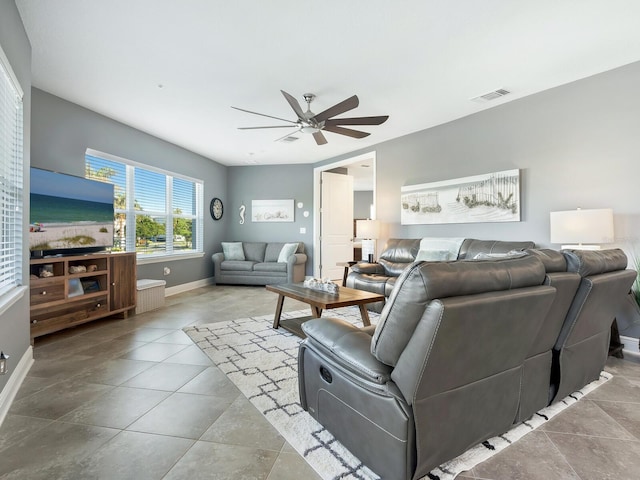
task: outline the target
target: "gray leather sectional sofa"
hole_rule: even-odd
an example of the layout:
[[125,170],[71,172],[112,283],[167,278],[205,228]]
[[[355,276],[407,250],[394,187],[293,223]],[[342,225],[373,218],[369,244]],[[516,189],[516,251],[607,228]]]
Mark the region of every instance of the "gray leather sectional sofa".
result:
[[[352,266],[346,282],[347,287],[383,294],[388,299],[399,276],[419,255],[422,239],[389,239],[381,253],[377,263],[360,262]],[[450,242],[454,247],[452,254],[448,259],[453,260],[472,259],[479,255],[501,255],[516,250],[523,250],[533,248],[535,242],[525,241],[502,241],[465,238],[455,242]],[[384,301],[367,305],[368,309],[380,313],[384,305]]]
[[214,279],[216,284],[262,285],[299,282],[304,282],[307,257],[305,253],[303,242],[298,242],[296,252],[286,258],[286,262],[278,262],[280,253],[285,245],[285,242],[241,242],[244,260],[226,260],[223,252],[214,253],[211,258],[214,265]]
[[620,249],[600,251],[574,251],[530,250],[520,257],[454,262],[417,262],[404,269],[398,278],[376,327],[359,328],[338,319],[324,318],[307,321],[302,328],[307,336],[299,349],[299,386],[302,406],[372,470],[386,480],[421,478],[441,463],[529,418],[535,411],[597,379],[606,362],[611,322],[637,274],[632,270],[626,270],[627,258]]

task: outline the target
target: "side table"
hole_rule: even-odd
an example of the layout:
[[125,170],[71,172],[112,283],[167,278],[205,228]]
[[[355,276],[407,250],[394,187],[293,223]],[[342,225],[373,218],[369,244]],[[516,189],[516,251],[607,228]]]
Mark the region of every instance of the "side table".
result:
[[344,272],[343,277],[342,286],[346,286],[346,281],[348,274],[350,268],[357,263],[359,263],[356,261],[349,261],[345,262],[340,262],[336,263],[336,266],[343,266],[344,268]]

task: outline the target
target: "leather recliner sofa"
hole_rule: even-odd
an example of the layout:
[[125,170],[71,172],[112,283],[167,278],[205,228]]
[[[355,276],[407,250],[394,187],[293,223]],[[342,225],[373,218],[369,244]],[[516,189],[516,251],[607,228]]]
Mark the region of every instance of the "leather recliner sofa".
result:
[[325,318],[305,322],[302,327],[307,337],[299,349],[299,387],[302,406],[342,443],[376,473],[386,479],[420,478],[438,465],[486,439],[507,431],[513,423],[520,405],[520,384],[525,359],[555,297],[555,288],[544,285],[545,267],[538,257],[526,256],[521,258],[467,262],[416,262],[402,272],[373,333],[337,319]]
[[[525,257],[467,262],[414,263],[400,276],[376,327],[358,328],[339,320],[324,318],[302,324],[308,338],[301,344],[299,354],[299,383],[302,406],[368,466],[385,479],[420,478],[440,463],[532,416],[537,411],[598,378],[606,363],[611,322],[637,274],[627,268],[627,257],[620,249],[597,251],[528,250]],[[553,292],[549,298],[533,300],[530,292],[543,292]]]
[[[377,263],[360,262],[352,266],[346,282],[347,287],[381,294],[389,298],[398,278],[407,267],[416,260],[420,250],[421,239],[389,239],[380,255]],[[452,259],[460,260],[465,259],[472,259],[480,254],[489,255],[500,255],[515,251],[520,251],[534,248],[535,243],[527,241],[507,241],[485,240],[467,238],[462,240]],[[380,313],[386,302],[377,302],[366,305],[368,309]]]

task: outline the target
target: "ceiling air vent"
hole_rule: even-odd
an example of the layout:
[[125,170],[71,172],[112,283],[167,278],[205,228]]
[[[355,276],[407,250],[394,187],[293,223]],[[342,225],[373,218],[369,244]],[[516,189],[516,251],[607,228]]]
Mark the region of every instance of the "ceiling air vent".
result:
[[482,103],[488,102],[504,96],[511,93],[511,92],[503,88],[495,90],[473,98],[471,98],[471,101]]
[[280,141],[290,143],[299,140],[299,137],[292,136],[288,136],[284,138]]

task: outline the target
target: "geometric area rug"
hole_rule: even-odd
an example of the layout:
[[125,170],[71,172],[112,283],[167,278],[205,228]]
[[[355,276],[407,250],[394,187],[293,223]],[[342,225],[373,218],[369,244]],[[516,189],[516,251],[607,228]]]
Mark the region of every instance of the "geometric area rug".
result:
[[[355,457],[305,411],[299,403],[297,366],[300,338],[281,328],[276,330],[272,328],[273,314],[216,323],[187,327],[183,330],[212,360],[323,479],[332,480],[345,479],[372,480],[380,478]],[[489,458],[546,422],[554,416],[612,377],[608,372],[602,372],[599,379],[556,403],[539,411],[528,420],[513,428],[504,434],[485,441],[435,469],[423,479],[427,480],[451,480],[462,471],[468,470]],[[340,318],[362,327],[359,309],[355,306],[323,312],[323,316]],[[282,314],[284,319],[308,315],[306,310]],[[371,324],[377,323],[378,315],[370,311]]]

